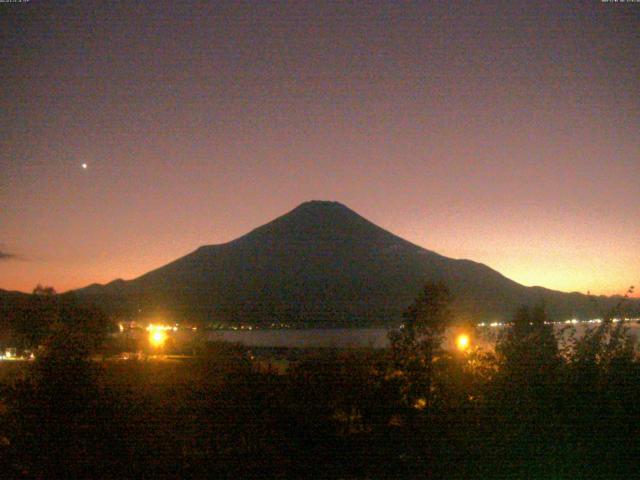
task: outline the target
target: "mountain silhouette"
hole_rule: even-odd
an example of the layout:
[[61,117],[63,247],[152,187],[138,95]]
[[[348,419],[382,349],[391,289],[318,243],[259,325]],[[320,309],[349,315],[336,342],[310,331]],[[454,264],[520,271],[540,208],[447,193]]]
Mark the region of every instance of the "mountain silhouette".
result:
[[[125,316],[158,314],[178,320],[251,324],[258,325],[285,324],[296,326],[366,326],[399,324],[403,312],[426,282],[442,282],[449,286],[455,298],[454,309],[459,319],[473,321],[499,321],[508,319],[519,305],[544,303],[552,318],[597,316],[598,310],[590,298],[582,294],[558,292],[538,287],[524,287],[482,264],[467,260],[451,259],[413,244],[375,225],[339,202],[311,201],[233,241],[224,244],[204,246],[185,256],[130,281],[118,280],[105,285],[94,285],[74,291],[80,298],[98,304],[112,313]],[[601,308],[607,308],[615,302],[614,298],[601,298]]]

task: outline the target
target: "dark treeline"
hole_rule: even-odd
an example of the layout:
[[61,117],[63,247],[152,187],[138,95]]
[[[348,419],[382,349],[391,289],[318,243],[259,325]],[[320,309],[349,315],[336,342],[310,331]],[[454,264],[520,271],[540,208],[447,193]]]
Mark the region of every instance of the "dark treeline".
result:
[[429,284],[406,312],[403,327],[392,333],[390,349],[332,350],[308,352],[283,373],[260,367],[243,347],[226,344],[202,344],[194,357],[177,362],[89,360],[90,354],[101,348],[108,329],[101,313],[58,300],[49,292],[39,292],[36,313],[53,321],[37,322],[40,348],[35,363],[4,365],[0,393],[0,469],[3,478],[455,478],[609,479],[638,477],[640,452],[640,364],[634,342],[623,323],[613,323],[611,314],[580,338],[552,330],[542,308],[521,308],[497,342],[495,350],[446,351],[441,348],[444,329],[452,322],[447,288]]

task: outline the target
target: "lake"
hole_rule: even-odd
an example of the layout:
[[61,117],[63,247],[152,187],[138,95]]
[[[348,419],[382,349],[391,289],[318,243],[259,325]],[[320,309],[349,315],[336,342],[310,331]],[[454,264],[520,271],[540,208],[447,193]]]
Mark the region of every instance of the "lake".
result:
[[[253,347],[278,347],[315,348],[319,347],[348,348],[366,347],[383,348],[389,346],[388,329],[382,328],[363,328],[357,329],[335,328],[333,329],[315,329],[239,330],[216,330],[207,332],[207,340],[239,343]],[[451,327],[445,334],[445,348],[454,347],[455,338],[462,333],[471,334],[473,344],[485,347],[491,347],[500,331],[501,327],[489,327],[477,328],[477,332],[471,332],[462,327]],[[594,324],[580,324],[570,325],[575,327],[578,337],[582,334],[586,328]],[[630,322],[629,326],[632,333],[639,337],[640,327],[637,322]],[[560,324],[555,328],[561,328],[568,325]]]

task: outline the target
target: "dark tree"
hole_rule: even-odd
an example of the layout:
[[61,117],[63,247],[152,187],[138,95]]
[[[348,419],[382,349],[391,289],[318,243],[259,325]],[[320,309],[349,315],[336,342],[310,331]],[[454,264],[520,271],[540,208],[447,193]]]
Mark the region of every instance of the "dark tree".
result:
[[549,321],[543,306],[537,306],[533,308],[522,306],[517,311],[514,316],[511,327],[506,330],[496,345],[496,351],[502,358],[502,369],[510,375],[520,376],[522,380],[553,371],[558,365],[560,359],[559,355],[558,342],[553,326]]
[[12,345],[21,349],[34,349],[44,341],[48,334],[50,326],[58,320],[58,297],[53,287],[45,287],[39,285],[34,288],[32,295],[18,301],[13,305],[9,313],[9,322],[11,329],[11,339]]
[[[116,403],[112,400],[107,402],[108,393],[101,391],[98,379],[101,367],[89,357],[104,341],[109,323],[105,315],[98,310],[79,306],[73,298],[56,295],[53,290],[36,288],[36,292],[30,299],[32,314],[37,315],[33,321],[43,330],[30,340],[37,341],[40,347],[36,353],[36,360],[24,377],[5,390],[2,400],[7,406],[7,414],[3,419],[3,429],[7,434],[14,466],[26,476],[34,478],[86,478],[104,475],[119,462],[117,436],[114,430],[111,409]],[[102,465],[103,472],[91,471],[96,464]]]
[[422,290],[414,302],[403,314],[404,322],[399,330],[390,333],[391,348],[393,359],[407,406],[423,409],[430,406],[433,377],[433,362],[441,352],[441,346],[446,327],[450,325],[452,318],[452,313],[450,309],[451,297],[449,290],[445,285],[437,283],[429,283]]

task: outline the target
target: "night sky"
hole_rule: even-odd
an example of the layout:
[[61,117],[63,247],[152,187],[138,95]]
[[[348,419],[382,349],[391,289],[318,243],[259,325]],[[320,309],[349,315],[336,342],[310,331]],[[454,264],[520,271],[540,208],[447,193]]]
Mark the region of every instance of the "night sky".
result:
[[311,199],[337,200],[397,235],[442,254],[482,262],[520,283],[569,291],[622,293],[640,278],[640,3],[562,2],[304,2],[92,1],[58,2],[0,3],[0,288],[29,291],[39,282],[64,290],[115,279],[135,277],[204,245],[229,241]]

